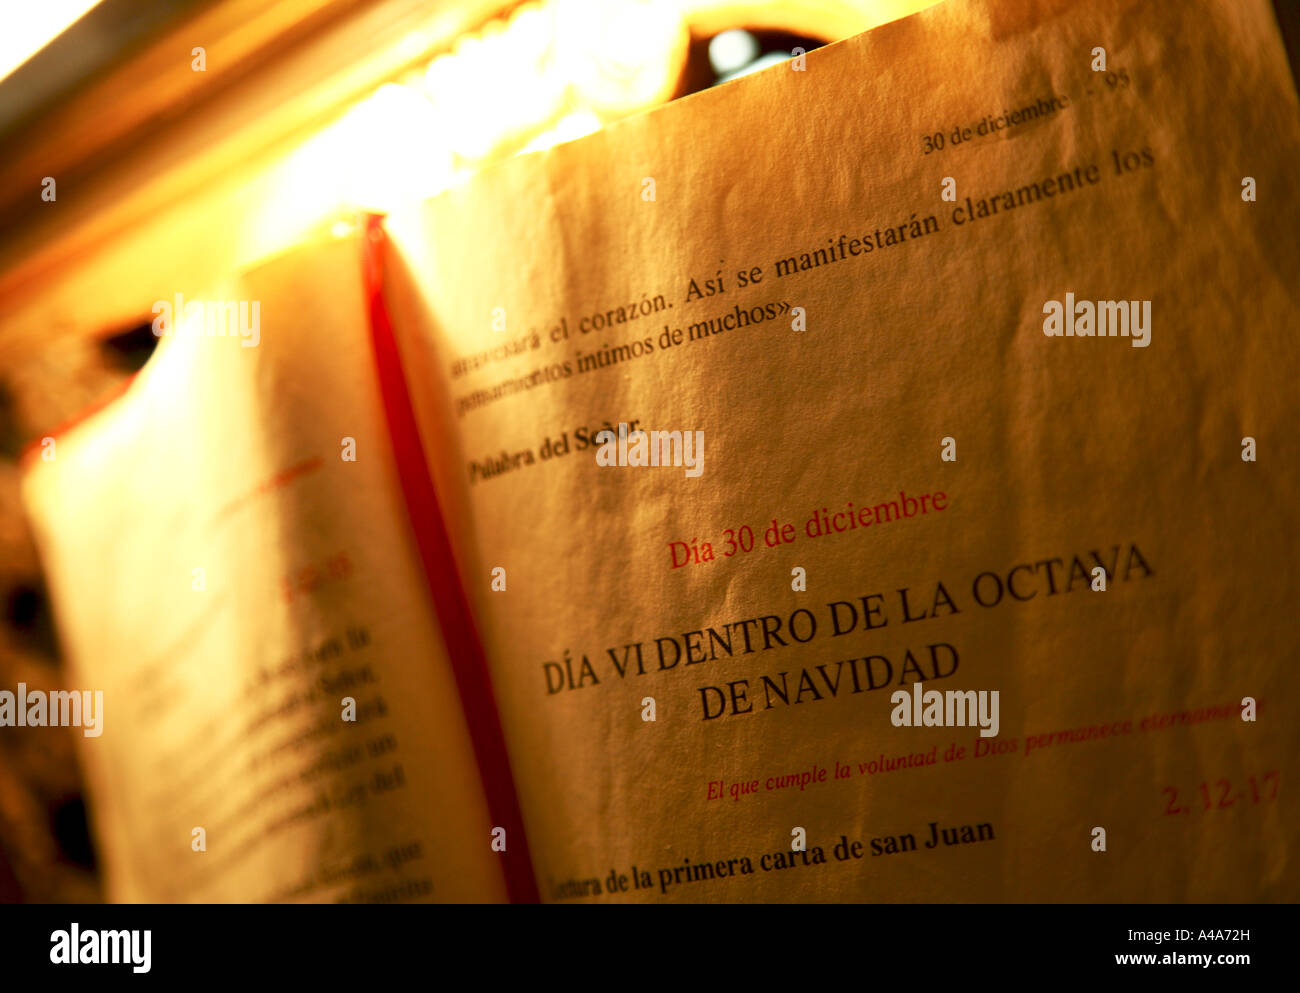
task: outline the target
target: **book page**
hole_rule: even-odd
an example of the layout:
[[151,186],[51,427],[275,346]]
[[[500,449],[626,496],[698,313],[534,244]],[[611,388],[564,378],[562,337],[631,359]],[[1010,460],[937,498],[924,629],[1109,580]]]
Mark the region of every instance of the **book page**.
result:
[[[93,820],[110,899],[128,901],[317,902],[491,901],[506,897],[474,754],[399,487],[370,349],[359,236],[322,241],[270,262],[203,300],[164,301],[187,320],[154,325],[169,335],[121,399],[28,456],[25,495],[48,574],[74,689],[103,693],[99,729],[83,741]],[[209,323],[212,301],[233,305],[227,324]]]
[[1270,8],[1262,1],[952,2],[501,168],[391,220],[389,294],[428,448],[488,651],[542,896],[550,900],[1235,901],[1295,899],[1300,739],[1295,684],[1297,325],[1297,101]]

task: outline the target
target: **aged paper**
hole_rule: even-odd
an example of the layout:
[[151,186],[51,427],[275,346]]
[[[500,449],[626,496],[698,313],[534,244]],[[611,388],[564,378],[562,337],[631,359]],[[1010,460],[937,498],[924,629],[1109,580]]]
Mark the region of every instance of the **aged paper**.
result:
[[[543,896],[563,900],[1283,900],[1297,897],[1296,559],[1297,405],[1296,98],[1268,4],[1233,0],[979,3],[956,1],[494,171],[392,221],[390,296],[432,462],[487,648]],[[665,466],[639,466],[635,435],[598,464],[598,430],[683,431]]]
[[[197,300],[165,301],[180,315],[198,304],[194,322],[154,325],[171,335],[119,401],[29,458],[25,493],[50,579],[74,688],[103,692],[102,733],[83,742],[92,806],[109,898],[128,901],[481,901],[505,899],[505,889],[470,740],[400,494],[368,339],[359,241],[348,236],[303,248]],[[211,301],[236,304],[229,323],[209,322]]]

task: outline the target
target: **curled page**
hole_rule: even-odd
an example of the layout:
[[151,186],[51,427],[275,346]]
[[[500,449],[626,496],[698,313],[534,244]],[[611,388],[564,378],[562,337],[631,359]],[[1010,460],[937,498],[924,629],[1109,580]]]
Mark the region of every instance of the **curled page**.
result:
[[197,298],[179,295],[158,310],[159,350],[118,400],[29,454],[24,493],[50,581],[73,688],[98,694],[95,734],[81,744],[108,899],[129,902],[325,902],[494,901],[508,896],[503,857],[490,847],[494,823],[449,658],[451,647],[430,597],[404,501],[371,348],[359,236],[315,240]]

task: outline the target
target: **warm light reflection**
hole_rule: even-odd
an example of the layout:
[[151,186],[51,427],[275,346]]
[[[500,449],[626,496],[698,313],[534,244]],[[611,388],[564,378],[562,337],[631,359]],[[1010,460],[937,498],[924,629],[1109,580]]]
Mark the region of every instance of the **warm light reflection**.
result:
[[675,7],[628,0],[593,5],[587,0],[554,0],[520,6],[509,18],[492,22],[476,35],[460,39],[452,52],[434,58],[425,71],[405,83],[388,83],[281,158],[269,171],[260,208],[249,215],[248,243],[278,242],[301,235],[329,214],[346,207],[391,211],[408,202],[437,194],[492,161],[517,153],[535,151],[590,134],[605,122],[667,100],[685,59],[686,24]]
[[100,0],[43,0],[28,2],[20,0],[6,0],[0,19],[0,82],[4,79],[100,2]]
[[344,203],[364,208],[390,209],[403,202],[423,198],[448,186],[453,178],[453,167],[444,124],[430,103],[416,88],[388,83],[351,110],[333,130],[342,174]]
[[[934,0],[639,0],[544,0],[525,4],[457,41],[454,47],[353,105],[341,116],[269,165],[251,196],[257,206],[246,213],[240,242],[257,258],[266,245],[288,245],[343,208],[393,211],[406,203],[436,195],[493,162],[579,138],[614,120],[669,101],[685,68],[691,31],[727,12],[732,27],[751,17],[829,39],[843,36],[830,28],[862,28],[934,4]],[[755,38],[741,30],[718,35],[715,56],[739,75],[783,58],[773,53],[754,61]],[[416,30],[399,45],[404,52],[427,52],[427,35]]]
[[557,3],[557,48],[561,62],[570,71],[578,105],[618,117],[668,100],[683,64],[689,37],[685,19],[679,5],[642,0],[622,0],[598,5],[575,1]]
[[451,154],[434,110],[415,88],[388,83],[272,165],[265,180],[258,209],[242,215],[250,227],[245,236],[249,246],[280,242],[302,236],[327,216],[345,207],[386,211],[440,192],[456,179]]
[[601,127],[601,121],[594,113],[588,110],[574,112],[564,117],[552,128],[540,134],[520,150],[519,155],[543,150],[557,144],[578,139],[594,132]]

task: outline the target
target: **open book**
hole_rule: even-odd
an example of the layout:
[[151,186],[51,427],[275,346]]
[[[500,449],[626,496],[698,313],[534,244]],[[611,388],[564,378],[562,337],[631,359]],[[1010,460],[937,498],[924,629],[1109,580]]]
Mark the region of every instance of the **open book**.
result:
[[[1300,893],[1296,611],[1298,399],[1297,100],[1272,12],[1264,0],[952,2],[494,170],[421,205],[308,244],[176,309],[174,330],[123,396],[28,454],[25,486],[77,690],[103,690],[102,734],[83,739],[94,821],[112,898],[131,901],[1282,900]],[[214,302],[232,316],[247,303],[240,334],[204,335]]]

